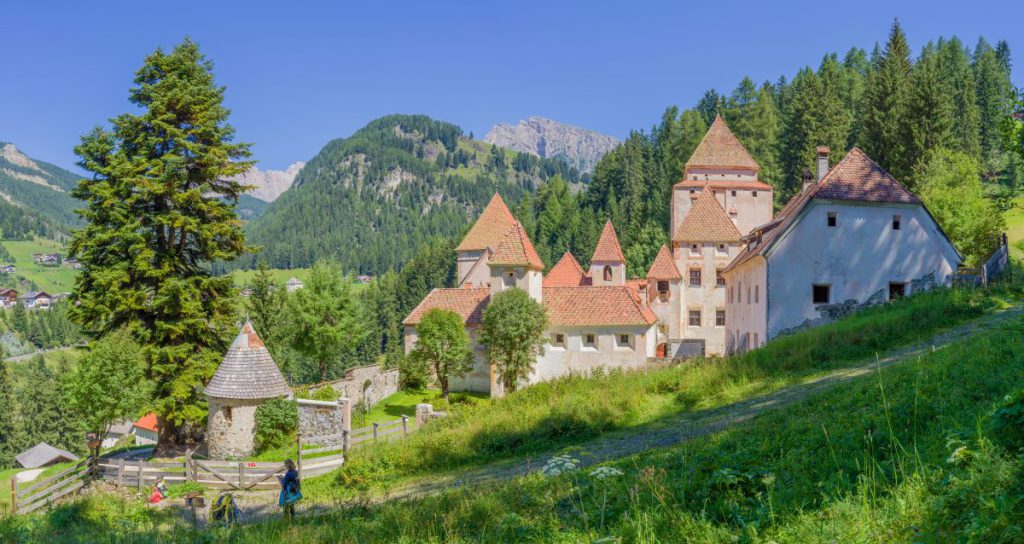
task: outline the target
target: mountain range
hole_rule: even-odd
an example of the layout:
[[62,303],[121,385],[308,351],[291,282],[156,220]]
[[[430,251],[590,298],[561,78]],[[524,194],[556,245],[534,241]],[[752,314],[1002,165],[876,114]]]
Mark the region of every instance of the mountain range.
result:
[[252,267],[258,259],[275,268],[306,267],[322,256],[336,259],[347,270],[374,275],[405,263],[425,241],[435,236],[456,237],[465,229],[470,219],[476,216],[496,191],[512,205],[556,173],[571,183],[581,183],[579,171],[560,160],[544,159],[529,153],[517,152],[466,137],[459,126],[420,115],[391,115],[376,120],[347,137],[331,141],[297,173],[293,186],[271,203],[263,214],[246,225],[248,242],[261,248],[260,254],[241,259],[237,266]]
[[254,166],[244,173],[236,177],[240,182],[256,187],[248,193],[253,197],[268,203],[274,201],[283,193],[290,188],[295,178],[306,163],[300,161],[292,164],[285,170],[260,170]]
[[618,145],[620,141],[613,137],[582,128],[561,123],[538,116],[532,116],[513,125],[505,124],[496,124],[486,135],[483,141],[516,151],[528,153],[544,158],[562,160],[583,173],[590,173],[599,159]]
[[32,159],[23,153],[12,143],[0,142],[0,231],[5,239],[29,239],[33,234],[53,238],[58,238],[68,233],[71,227],[79,224],[79,218],[73,213],[82,204],[69,193],[77,184],[79,176],[52,164]]

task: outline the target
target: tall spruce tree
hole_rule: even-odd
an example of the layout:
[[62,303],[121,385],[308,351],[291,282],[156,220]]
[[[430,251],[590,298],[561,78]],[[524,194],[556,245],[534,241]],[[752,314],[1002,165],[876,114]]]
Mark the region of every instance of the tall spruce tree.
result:
[[7,363],[3,361],[5,355],[0,348],[0,469],[10,468],[14,466],[14,457],[18,452],[18,447],[22,442],[16,420],[16,405],[12,382]]
[[983,172],[989,177],[993,177],[1005,164],[1003,153],[1003,138],[999,127],[1009,113],[1012,85],[995,51],[984,38],[980,38],[974,51],[973,68],[976,85],[977,100],[980,116],[980,146]]
[[37,356],[30,361],[23,382],[17,390],[17,397],[19,420],[22,430],[22,447],[30,447],[40,442],[44,442],[59,448],[80,451],[84,449],[84,438],[76,424],[77,419],[69,416],[59,382],[53,372],[48,368],[42,356]]
[[223,106],[225,88],[215,84],[212,65],[194,42],[187,40],[168,53],[160,49],[149,55],[135,76],[129,102],[142,110],[137,114],[123,114],[111,120],[112,129],[95,128],[76,148],[80,166],[94,175],[81,181],[73,194],[87,204],[80,214],[87,225],[74,233],[69,249],[84,264],[75,286],[73,317],[92,336],[100,336],[126,326],[143,347],[148,365],[147,377],[157,384],[153,406],[159,417],[161,446],[197,435],[206,412],[200,388],[213,374],[232,331],[234,285],[231,277],[209,273],[209,263],[236,258],[246,250],[241,224],[234,211],[238,199],[247,187],[232,179],[251,166],[249,144],[234,143],[234,129],[228,122],[229,111]]
[[950,94],[953,105],[951,139],[950,148],[977,160],[981,159],[980,142],[980,120],[974,76],[969,52],[962,42],[955,36],[947,40],[940,38],[937,43],[936,50],[939,74],[946,91]]
[[908,159],[906,149],[906,132],[904,128],[911,70],[910,49],[898,21],[894,21],[885,50],[868,80],[863,128],[859,142],[865,152],[899,179],[907,179],[912,165]]
[[[953,106],[952,95],[940,78],[937,55],[930,45],[923,53],[914,67],[911,78],[911,90],[908,98],[906,116],[904,124],[907,159],[913,166],[915,171],[920,172],[925,166],[931,153],[938,148],[949,148],[952,142]],[[916,176],[901,178],[904,184],[914,189]]]

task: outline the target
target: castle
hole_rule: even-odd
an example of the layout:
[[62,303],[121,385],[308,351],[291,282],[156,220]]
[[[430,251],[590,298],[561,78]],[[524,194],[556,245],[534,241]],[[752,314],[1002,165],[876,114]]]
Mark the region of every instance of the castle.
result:
[[500,381],[476,338],[484,310],[493,295],[511,287],[524,290],[544,307],[548,316],[547,342],[529,379],[531,383],[596,368],[640,368],[651,358],[733,354],[755,348],[777,335],[825,322],[849,310],[950,282],[962,259],[918,198],[856,147],[830,170],[828,148],[818,147],[818,174],[773,218],[773,187],[757,178],[760,167],[719,115],[685,165],[683,179],[674,185],[671,198],[670,247],[663,246],[643,278],[630,278],[614,226],[607,221],[586,271],[568,251],[548,272],[524,230],[496,193],[456,250],[457,288],[433,289],[404,321],[406,353],[416,344],[416,326],[427,311],[439,307],[461,315],[474,348],[474,368],[467,376],[451,378],[451,389],[502,394]]

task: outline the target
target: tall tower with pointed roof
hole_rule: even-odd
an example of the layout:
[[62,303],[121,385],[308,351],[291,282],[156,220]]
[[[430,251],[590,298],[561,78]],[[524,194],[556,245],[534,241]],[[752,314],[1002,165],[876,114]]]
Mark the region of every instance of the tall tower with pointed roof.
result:
[[544,264],[522,226],[517,220],[507,232],[490,257],[488,263],[490,271],[490,290],[492,295],[509,288],[518,288],[524,290],[535,300],[540,302],[542,297],[542,289]]
[[605,224],[591,260],[590,275],[594,286],[618,286],[625,285],[626,279],[626,263],[613,223],[609,219]]
[[485,287],[490,280],[489,262],[491,254],[496,250],[516,221],[498,193],[496,192],[477,220],[456,249],[457,261],[457,285],[468,287]]
[[248,320],[241,329],[205,390],[208,403],[208,412],[206,441],[209,457],[217,459],[248,456],[254,452],[255,420],[255,409],[267,400],[291,396],[292,392],[263,342]]
[[672,195],[670,232],[674,233],[689,211],[691,206],[705,185],[709,186],[723,208],[742,234],[746,234],[755,228],[772,220],[773,192],[771,186],[758,179],[760,166],[729,128],[720,114],[713,122],[705,135],[685,165],[684,176],[673,188]]

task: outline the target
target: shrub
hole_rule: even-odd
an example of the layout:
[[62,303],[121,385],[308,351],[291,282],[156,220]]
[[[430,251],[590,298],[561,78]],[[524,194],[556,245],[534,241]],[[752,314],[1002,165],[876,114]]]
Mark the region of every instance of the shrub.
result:
[[424,361],[411,357],[402,357],[398,362],[400,374],[400,385],[403,390],[421,390],[425,388],[429,385],[431,379],[430,368]]
[[255,438],[256,444],[259,451],[284,446],[291,440],[298,428],[299,420],[297,402],[279,398],[270,400],[257,407],[255,414],[255,421],[256,425]]

